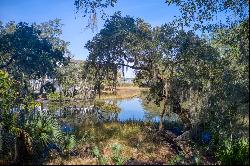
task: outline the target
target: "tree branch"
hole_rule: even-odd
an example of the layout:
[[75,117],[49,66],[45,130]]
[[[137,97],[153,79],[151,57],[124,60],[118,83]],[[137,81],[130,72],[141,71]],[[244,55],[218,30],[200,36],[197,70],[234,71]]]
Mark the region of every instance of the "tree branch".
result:
[[131,68],[131,69],[140,70],[150,71],[148,67],[145,67],[133,66],[121,63],[117,63],[116,65],[125,66]]

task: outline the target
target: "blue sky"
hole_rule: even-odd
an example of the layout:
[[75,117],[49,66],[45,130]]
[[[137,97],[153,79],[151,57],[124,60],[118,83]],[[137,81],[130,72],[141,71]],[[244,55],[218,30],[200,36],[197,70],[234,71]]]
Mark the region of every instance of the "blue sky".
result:
[[[61,37],[66,41],[70,42],[69,48],[75,59],[80,59],[85,60],[88,55],[88,51],[84,47],[85,44],[89,39],[90,41],[97,31],[93,33],[90,29],[86,29],[85,27],[87,24],[87,18],[84,18],[77,14],[76,13],[74,5],[74,0],[0,0],[0,19],[3,23],[7,23],[9,21],[14,21],[18,22],[22,21],[30,23],[34,22],[39,23],[54,19],[59,18],[64,25],[62,28],[63,33]],[[178,7],[173,6],[169,6],[165,4],[165,0],[118,0],[118,2],[113,9],[112,7],[107,9],[107,13],[111,15],[116,11],[121,11],[123,15],[129,15],[135,18],[139,17],[143,19],[147,22],[154,26],[163,24],[170,21],[174,19],[174,16],[179,15]],[[99,19],[98,24],[98,30],[100,30],[103,26],[104,21]],[[132,70],[128,70],[125,75],[128,77],[133,77]]]

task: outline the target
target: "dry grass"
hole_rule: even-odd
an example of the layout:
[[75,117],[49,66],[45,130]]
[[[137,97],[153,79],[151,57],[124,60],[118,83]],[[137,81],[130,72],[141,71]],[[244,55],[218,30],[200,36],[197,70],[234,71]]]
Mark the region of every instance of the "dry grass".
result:
[[[106,160],[106,164],[113,165],[118,164],[111,158],[114,154],[112,149],[115,144],[121,147],[120,155],[124,160],[123,164],[128,165],[146,165],[153,164],[155,165],[162,164],[166,165],[173,164],[179,150],[176,150],[176,145],[172,142],[170,137],[176,138],[176,135],[173,134],[173,136],[169,135],[169,131],[163,131],[159,132],[157,126],[152,123],[148,122],[137,122],[130,121],[121,123],[115,122],[109,122],[100,124],[90,125],[81,125],[76,134],[81,137],[84,137],[83,141],[79,142],[76,150],[79,154],[76,156],[72,156],[68,159],[62,158],[60,156],[52,158],[45,164],[76,165],[95,165],[100,164],[100,158],[96,158],[93,154],[94,147],[98,148],[102,158]],[[193,149],[190,149],[189,144],[183,144],[183,153],[185,156],[185,162],[191,164],[192,162],[190,156],[192,155]],[[189,148],[190,152],[186,152]],[[208,159],[202,159],[205,161]],[[205,156],[201,156],[202,158]],[[212,164],[213,162],[209,163]]]
[[171,148],[170,144],[167,143],[164,138],[157,134],[157,130],[149,124],[145,124],[144,122],[136,123],[122,123],[115,122],[111,123],[107,123],[101,124],[94,126],[81,126],[80,130],[78,134],[83,136],[86,132],[88,137],[77,147],[88,146],[89,152],[87,152],[80,147],[79,151],[89,154],[82,155],[82,157],[76,156],[77,157],[72,157],[68,160],[64,160],[59,157],[49,161],[47,164],[80,164],[84,165],[89,164],[89,165],[98,164],[98,160],[91,155],[91,150],[94,146],[98,147],[103,157],[107,158],[107,164],[116,164],[111,160],[112,152],[112,147],[115,143],[121,145],[121,156],[127,160],[124,164],[156,164],[154,163],[168,164],[170,158],[175,155],[175,151]]
[[72,157],[68,160],[66,160],[60,157],[55,158],[57,159],[50,160],[47,162],[43,164],[48,165],[96,165],[98,164],[97,159],[96,159],[92,157],[80,158],[82,157]]
[[[143,88],[132,86],[129,86],[125,87],[117,87],[117,91],[116,94],[112,94],[112,92],[110,91],[103,91],[102,90],[101,95],[100,99],[123,99],[135,97],[140,95],[142,89],[143,90],[147,90],[147,88]],[[99,99],[98,95],[96,98]]]

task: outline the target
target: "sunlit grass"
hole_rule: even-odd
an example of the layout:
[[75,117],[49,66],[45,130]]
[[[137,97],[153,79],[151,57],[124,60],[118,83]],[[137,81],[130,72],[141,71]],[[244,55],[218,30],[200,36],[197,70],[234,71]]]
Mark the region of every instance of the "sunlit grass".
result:
[[[82,139],[78,143],[77,147],[80,152],[83,151],[81,147],[87,147],[91,150],[84,155],[86,156],[79,159],[79,156],[73,157],[73,156],[67,161],[59,159],[55,159],[50,161],[50,163],[63,164],[75,164],[77,160],[80,164],[99,164],[100,159],[105,159],[106,164],[115,164],[112,158],[114,145],[118,145],[121,147],[120,156],[125,160],[126,158],[125,164],[128,160],[132,159],[140,163],[152,163],[160,161],[161,163],[168,164],[169,159],[176,155],[169,145],[164,141],[164,137],[160,136],[157,132],[157,125],[152,122],[134,121],[130,120],[125,122],[110,122],[99,124],[83,125],[78,128],[77,135]],[[95,148],[98,148],[101,158],[96,158],[91,151]],[[84,162],[84,157],[88,163]]]
[[[82,143],[89,143],[89,144],[93,143],[99,147],[102,151],[104,156],[108,157],[111,153],[110,147],[114,144],[120,144],[122,147],[122,155],[129,158],[133,158],[144,161],[162,160],[166,161],[172,154],[172,152],[170,152],[170,148],[158,140],[162,139],[156,135],[156,128],[154,128],[150,122],[137,122],[127,121],[129,122],[118,123],[120,122],[105,123],[101,125],[100,124],[96,126],[95,125],[91,126],[82,126],[79,132],[83,133],[87,132],[89,139]],[[158,155],[159,149],[161,150],[161,153],[166,153],[165,155],[161,156]]]
[[[109,91],[103,91],[101,94],[100,99],[123,99],[137,97],[135,96],[140,96],[142,90],[146,90],[148,88],[141,88],[134,86],[129,86],[125,87],[117,87],[117,90],[116,94],[114,94]],[[97,97],[96,95],[96,99],[99,99],[98,95]]]

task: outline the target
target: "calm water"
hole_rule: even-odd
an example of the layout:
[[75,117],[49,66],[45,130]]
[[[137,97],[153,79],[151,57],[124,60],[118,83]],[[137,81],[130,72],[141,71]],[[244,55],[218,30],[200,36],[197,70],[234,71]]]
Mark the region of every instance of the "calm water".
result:
[[[51,102],[44,103],[43,108],[48,111],[55,115],[59,119],[63,131],[68,132],[74,131],[77,128],[82,125],[86,125],[86,126],[97,123],[110,122],[121,122],[129,120],[137,121],[141,121],[160,122],[160,117],[161,109],[156,107],[155,106],[151,107],[144,103],[142,99],[135,97],[136,98],[117,100],[107,100],[104,102],[114,104],[121,109],[119,112],[106,111],[95,108],[93,103],[89,102],[90,103],[83,103],[83,101],[79,101],[78,103],[70,103],[70,102],[62,104],[56,103],[49,103]],[[170,122],[175,122],[177,119],[176,115],[170,117],[165,115],[164,120]]]
[[[160,113],[158,109],[158,111],[153,108],[146,107],[142,99],[141,99],[137,97],[136,98],[117,100],[107,100],[104,102],[109,103],[117,104],[115,105],[120,108],[120,112],[105,112],[105,111],[93,108],[93,103],[89,103],[83,104],[83,103],[75,104],[68,103],[67,106],[62,106],[61,107],[59,103],[45,104],[48,109],[48,110],[54,112],[55,115],[63,119],[69,119],[75,123],[80,123],[84,121],[90,121],[90,120],[95,122],[110,121],[119,121],[134,120],[159,122],[160,118]],[[167,117],[168,120],[173,121],[177,118],[174,116],[172,117]]]
[[[133,99],[123,100],[119,100],[117,104],[120,109],[121,107],[121,111],[118,115],[118,119],[119,121],[123,121],[131,119],[135,120],[152,121],[159,121],[159,114],[150,114],[150,111],[152,112],[153,110],[146,110],[143,106],[142,100],[139,98],[131,98]],[[149,114],[151,115],[149,118]]]

